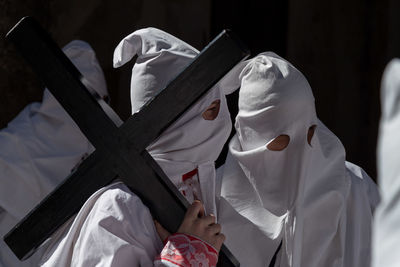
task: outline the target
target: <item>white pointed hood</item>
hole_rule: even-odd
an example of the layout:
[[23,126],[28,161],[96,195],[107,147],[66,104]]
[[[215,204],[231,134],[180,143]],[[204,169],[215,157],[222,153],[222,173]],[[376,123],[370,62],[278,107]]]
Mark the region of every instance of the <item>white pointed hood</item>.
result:
[[[239,112],[236,118],[235,126],[237,133],[230,142],[229,153],[224,172],[221,191],[220,220],[225,231],[235,231],[235,216],[240,223],[254,226],[248,226],[249,235],[256,241],[251,243],[252,258],[244,255],[234,239],[227,239],[228,245],[242,262],[244,266],[267,266],[283,237],[283,246],[281,250],[281,265],[297,266],[296,253],[301,254],[300,247],[314,246],[312,244],[303,244],[303,232],[316,226],[310,221],[305,225],[299,217],[300,212],[306,213],[304,205],[312,205],[311,201],[324,201],[340,204],[330,210],[331,216],[325,216],[331,220],[337,220],[342,209],[342,204],[348,191],[345,180],[344,149],[340,142],[316,117],[314,99],[309,84],[303,75],[287,61],[272,53],[263,53],[250,60],[240,75],[241,85],[239,96]],[[287,147],[280,151],[271,151],[266,146],[280,135],[287,135],[290,139]],[[308,129],[315,124],[316,129],[310,145],[307,141]],[[233,209],[229,212],[224,212],[228,206]],[[295,238],[295,231],[299,229],[299,236]],[[311,210],[309,216],[313,215]]]
[[[224,93],[220,90],[220,86],[216,85],[172,125],[156,140],[147,148],[149,152],[157,161],[172,181],[178,188],[182,187],[182,175],[197,168],[202,192],[202,198],[207,210],[215,212],[214,195],[215,174],[214,163],[230,133],[231,128],[230,117]],[[188,65],[192,62],[199,52],[194,48],[166,32],[153,28],[146,28],[134,32],[122,40],[115,50],[114,55],[114,67],[118,67],[124,64],[137,55],[137,59],[132,71],[131,92],[132,113],[137,112],[141,107],[155,96]],[[220,106],[218,116],[213,120],[205,120],[201,115],[211,103],[219,98]]]
[[[305,175],[304,168],[307,164],[310,146],[307,142],[307,134],[309,127],[317,124],[313,96],[310,88],[304,76],[288,63],[272,53],[258,56],[245,67],[240,76],[242,83],[239,95],[239,112],[236,118],[237,137],[233,141],[230,151],[238,160],[243,169],[257,190],[260,199],[264,207],[275,214],[281,216],[293,207],[299,180],[298,174]],[[290,139],[288,146],[281,151],[269,151],[266,145],[280,135],[288,135]]]

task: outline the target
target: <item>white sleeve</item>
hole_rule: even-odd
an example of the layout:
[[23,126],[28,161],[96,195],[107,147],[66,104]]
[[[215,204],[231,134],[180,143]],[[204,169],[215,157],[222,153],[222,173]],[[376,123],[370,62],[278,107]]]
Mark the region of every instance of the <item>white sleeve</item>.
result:
[[71,226],[56,238],[58,240],[49,248],[47,253],[42,260],[42,266],[73,266],[77,267],[106,266],[118,267],[127,266],[153,266],[154,259],[162,249],[162,244],[156,232],[152,218],[148,209],[135,194],[133,194],[123,183],[118,183],[101,190],[97,192],[87,201],[74,220]]
[[66,223],[54,236],[43,258],[40,266],[45,267],[55,266],[60,267],[68,266],[81,267],[107,266],[114,267],[136,266],[147,267],[161,267],[192,266],[192,264],[205,264],[211,267],[216,265],[218,254],[214,247],[195,237],[182,234],[174,234],[169,237],[164,249],[156,231],[153,220],[148,209],[137,196],[121,183],[117,183],[102,189],[91,196],[86,202],[72,222]]

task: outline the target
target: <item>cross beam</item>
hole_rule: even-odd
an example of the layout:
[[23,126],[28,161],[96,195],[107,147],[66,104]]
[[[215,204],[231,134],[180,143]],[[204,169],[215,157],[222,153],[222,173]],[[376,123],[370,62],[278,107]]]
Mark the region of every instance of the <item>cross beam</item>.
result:
[[[249,55],[248,51],[230,31],[224,31],[216,38],[158,95],[139,112],[133,115],[119,127],[114,124],[81,82],[82,76],[51,38],[34,19],[27,17],[21,20],[6,36],[13,43],[42,81],[77,124],[84,134],[96,149],[82,164],[4,237],[5,241],[19,259],[26,259],[67,220],[77,213],[84,203],[93,193],[111,182],[118,176],[132,191],[138,195],[151,211],[152,215],[170,231],[175,232],[182,220],[188,203],[149,154],[145,148],[225,75],[234,66]],[[220,253],[219,266],[238,266],[239,263],[224,245]]]

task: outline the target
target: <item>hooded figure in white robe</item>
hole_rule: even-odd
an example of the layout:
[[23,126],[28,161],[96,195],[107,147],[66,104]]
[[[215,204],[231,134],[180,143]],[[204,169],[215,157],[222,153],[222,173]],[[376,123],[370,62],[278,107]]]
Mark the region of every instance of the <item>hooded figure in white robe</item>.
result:
[[[115,183],[96,192],[89,198],[80,211],[73,219],[57,232],[43,260],[42,266],[153,266],[155,257],[160,253],[163,245],[155,229],[152,217],[148,209],[135,194],[130,191],[123,183]],[[216,214],[215,197],[215,169],[214,164],[231,130],[231,124],[224,93],[217,84],[163,133],[147,149],[181,193],[191,202],[195,199],[201,200],[204,204],[206,212]],[[154,28],[148,28],[134,32],[122,40],[114,51],[114,67],[120,67],[137,55],[137,59],[132,71],[131,89],[132,113],[137,112],[145,104],[155,96],[191,62],[198,53],[196,49],[169,34]],[[207,120],[207,112],[218,112],[217,118]]]
[[[37,266],[39,253],[24,262],[20,262],[3,241],[3,236],[37,204],[61,182],[81,160],[93,151],[92,146],[74,122],[49,91],[45,88],[42,103],[32,103],[22,110],[15,119],[10,122],[6,128],[0,131],[0,234],[0,266]],[[63,47],[64,52],[83,75],[85,85],[95,90],[98,95],[102,97],[108,96],[104,75],[93,50],[86,42],[76,40]]]
[[239,110],[235,125],[237,133],[230,142],[228,155],[223,174],[219,207],[219,221],[226,236],[225,243],[244,266],[305,266],[309,267],[332,266],[364,267],[370,265],[370,244],[372,212],[379,198],[375,184],[361,168],[345,161],[345,150],[338,138],[318,120],[315,110],[314,99],[310,86],[304,76],[288,62],[273,53],[264,53],[248,61],[240,75]]
[[378,180],[381,192],[381,202],[378,207],[375,216],[373,247],[373,267],[383,266],[388,267],[400,266],[400,256],[398,252],[400,245],[400,156],[399,158],[400,145],[400,59],[393,59],[386,68],[383,75],[381,90],[382,113],[380,123],[377,154]]

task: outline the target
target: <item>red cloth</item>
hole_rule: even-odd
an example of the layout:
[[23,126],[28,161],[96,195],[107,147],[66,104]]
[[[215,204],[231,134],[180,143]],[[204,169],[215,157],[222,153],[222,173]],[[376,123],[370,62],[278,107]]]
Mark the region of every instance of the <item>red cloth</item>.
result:
[[185,234],[177,233],[170,236],[169,237],[163,249],[160,254],[156,259],[156,262],[166,263],[167,266],[175,266],[188,267],[192,266],[207,267],[212,267],[216,266],[218,259],[218,253],[215,248],[210,245],[204,241],[196,237]]

